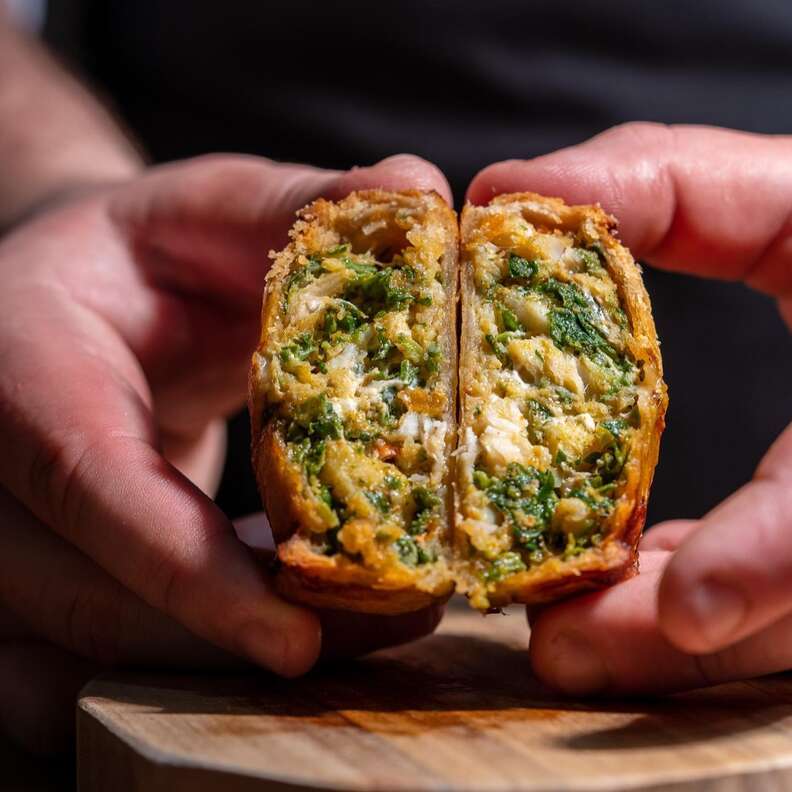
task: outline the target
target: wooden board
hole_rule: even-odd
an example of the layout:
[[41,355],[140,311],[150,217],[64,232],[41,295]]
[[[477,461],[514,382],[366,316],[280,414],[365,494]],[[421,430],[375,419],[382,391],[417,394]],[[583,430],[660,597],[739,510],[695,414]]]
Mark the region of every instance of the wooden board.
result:
[[82,792],[145,790],[151,792],[266,790],[531,790],[760,790],[792,789],[792,680],[782,677],[729,685],[653,701],[579,702],[554,699],[531,678],[526,657],[527,630],[522,612],[486,617],[453,608],[437,634],[411,645],[383,652],[358,662],[316,672],[298,681],[285,681],[262,673],[236,677],[115,675],[96,679],[83,691],[78,708],[78,775]]

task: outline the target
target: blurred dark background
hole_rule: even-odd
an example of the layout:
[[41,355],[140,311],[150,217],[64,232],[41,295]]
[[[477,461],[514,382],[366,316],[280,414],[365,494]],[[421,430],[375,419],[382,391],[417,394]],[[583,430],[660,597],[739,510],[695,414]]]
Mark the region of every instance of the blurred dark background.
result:
[[[792,4],[787,0],[670,0],[638,3],[633,0],[578,0],[568,3],[510,0],[431,0],[304,2],[176,0],[57,0],[50,4],[45,39],[110,101],[154,162],[215,151],[237,151],[337,168],[369,163],[402,150],[433,160],[449,177],[459,206],[469,179],[483,166],[503,158],[529,158],[583,140],[615,124],[633,120],[711,124],[765,133],[792,132]],[[655,308],[671,396],[668,423],[648,519],[699,516],[749,478],[763,452],[791,418],[792,342],[771,301],[736,284],[710,282],[648,270],[645,277]],[[259,503],[248,461],[247,417],[232,420],[232,446],[218,501],[233,516],[259,509]]]

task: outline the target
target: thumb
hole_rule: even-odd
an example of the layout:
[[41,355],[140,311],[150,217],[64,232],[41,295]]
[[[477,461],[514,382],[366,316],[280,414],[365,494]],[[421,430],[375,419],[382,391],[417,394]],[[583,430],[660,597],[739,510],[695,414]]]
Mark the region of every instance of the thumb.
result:
[[196,284],[215,295],[234,295],[237,301],[247,297],[257,309],[263,276],[269,264],[267,251],[283,247],[297,211],[320,196],[337,201],[353,191],[377,188],[387,190],[435,190],[450,203],[452,199],[448,182],[436,166],[416,156],[401,153],[370,166],[343,171],[327,170],[304,165],[277,163],[258,157],[234,155],[212,155],[156,168],[136,182],[119,190],[110,205],[111,216],[139,250],[143,249],[179,261],[184,267],[168,275],[185,282],[173,284],[195,289]]

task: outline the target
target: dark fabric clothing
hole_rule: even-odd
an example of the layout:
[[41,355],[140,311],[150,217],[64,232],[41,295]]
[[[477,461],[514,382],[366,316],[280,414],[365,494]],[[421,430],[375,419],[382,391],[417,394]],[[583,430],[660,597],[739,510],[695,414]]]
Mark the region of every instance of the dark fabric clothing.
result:
[[[484,165],[501,159],[531,157],[578,142],[616,123],[632,120],[713,124],[766,133],[792,133],[792,5],[786,0],[671,0],[637,3],[633,0],[577,0],[573,3],[508,0],[401,0],[397,2],[280,2],[184,0],[54,0],[48,27],[49,40],[106,94],[155,160],[179,158],[216,150],[239,151],[339,168],[368,163],[405,150],[432,160],[448,175],[459,203],[470,178]],[[749,478],[763,451],[791,418],[792,342],[771,301],[740,286],[646,271],[661,340],[672,400],[648,519],[699,516]],[[218,502],[233,515],[259,506],[247,460],[246,420],[235,420],[231,455]]]

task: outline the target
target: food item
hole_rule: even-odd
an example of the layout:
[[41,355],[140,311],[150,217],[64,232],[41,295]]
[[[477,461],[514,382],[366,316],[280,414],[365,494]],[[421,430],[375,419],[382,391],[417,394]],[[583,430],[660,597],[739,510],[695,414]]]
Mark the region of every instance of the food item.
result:
[[353,194],[337,204],[320,199],[300,213],[288,247],[277,256],[268,277],[263,311],[261,343],[253,359],[250,394],[254,466],[279,549],[278,586],[286,596],[317,606],[389,613],[414,610],[450,595],[453,585],[444,548],[449,545],[449,524],[453,506],[451,453],[456,436],[456,315],[458,232],[455,213],[435,193],[367,191]]
[[616,221],[596,206],[568,206],[561,201],[527,193],[500,196],[485,207],[466,206],[461,217],[462,319],[460,370],[460,437],[456,480],[457,518],[455,536],[458,587],[482,610],[514,602],[537,603],[620,580],[636,566],[636,546],[645,516],[647,497],[657,459],[667,400],[660,355],[649,302],[637,265],[611,233]]
[[[633,570],[667,402],[657,338],[639,268],[611,233],[616,223],[597,206],[574,206],[532,194],[501,195],[485,207],[466,206],[461,217],[461,355],[457,362],[456,323],[458,234],[455,214],[435,193],[366,191],[335,203],[319,200],[301,212],[287,248],[278,254],[267,278],[260,345],[253,358],[250,393],[254,466],[278,546],[278,586],[286,597],[316,606],[385,613],[406,612],[448,597],[455,585],[477,609],[488,610],[513,602],[540,603],[620,580]],[[460,378],[460,429],[455,451],[457,370]]]

